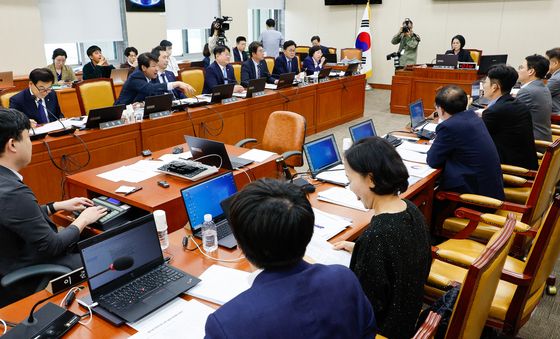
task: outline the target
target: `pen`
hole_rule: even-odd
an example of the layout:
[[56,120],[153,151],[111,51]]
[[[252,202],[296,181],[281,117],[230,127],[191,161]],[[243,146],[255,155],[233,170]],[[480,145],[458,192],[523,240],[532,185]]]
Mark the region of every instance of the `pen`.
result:
[[320,229],[324,229],[324,226],[322,226],[315,224],[314,226]]
[[143,187],[138,187],[136,188],[135,188],[132,190],[124,194],[126,196],[133,193],[141,190],[142,188]]

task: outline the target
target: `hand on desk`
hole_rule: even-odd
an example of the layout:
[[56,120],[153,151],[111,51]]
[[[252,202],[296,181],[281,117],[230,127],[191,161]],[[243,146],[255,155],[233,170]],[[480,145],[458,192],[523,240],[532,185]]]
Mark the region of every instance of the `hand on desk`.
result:
[[245,90],[243,86],[239,85],[235,85],[234,88],[234,92],[237,93],[241,93]]
[[34,119],[30,119],[30,124],[32,128],[36,128],[38,124]]
[[71,223],[79,228],[80,232],[87,226],[95,222],[99,219],[107,214],[107,208],[100,206],[87,207],[76,219]]
[[94,206],[94,202],[89,199],[82,197],[77,197],[68,200],[57,202],[54,203],[54,206],[55,210],[62,210],[70,212],[77,211],[81,211],[87,208],[88,207]]
[[195,89],[190,85],[186,83],[179,81],[175,81],[177,82],[173,82],[173,84],[174,88],[178,88],[182,91],[187,95],[190,96],[190,95],[194,95],[195,91]]
[[339,241],[333,245],[333,248],[336,250],[344,250],[352,254],[355,244],[354,242],[344,241]]

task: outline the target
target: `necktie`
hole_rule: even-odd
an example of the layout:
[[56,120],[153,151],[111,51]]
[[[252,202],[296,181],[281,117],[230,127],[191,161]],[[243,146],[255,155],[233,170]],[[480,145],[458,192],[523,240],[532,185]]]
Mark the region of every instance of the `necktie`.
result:
[[39,123],[44,124],[49,122],[48,116],[44,106],[42,105],[43,101],[44,100],[40,99],[37,101],[38,105],[39,119]]
[[224,84],[228,84],[228,80],[227,71],[225,67],[224,66],[223,70]]
[[261,66],[259,63],[257,66],[257,79],[261,77]]
[[292,70],[291,64],[291,60],[289,58],[287,64],[288,68],[288,72],[291,72]]
[[164,73],[160,74],[161,80],[162,78],[162,83],[167,83],[167,80]]

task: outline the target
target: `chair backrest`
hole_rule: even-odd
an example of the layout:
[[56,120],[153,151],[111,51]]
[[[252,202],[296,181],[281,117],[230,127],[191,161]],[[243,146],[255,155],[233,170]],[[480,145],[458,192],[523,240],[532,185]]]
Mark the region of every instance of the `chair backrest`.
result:
[[93,79],[82,81],[75,85],[79,104],[82,115],[87,115],[91,109],[101,108],[113,105],[116,99],[116,96],[112,79],[99,78],[101,79]]
[[202,94],[204,86],[204,78],[205,76],[203,68],[190,68],[182,72],[179,74],[180,80],[192,86],[195,90],[194,96]]
[[328,50],[330,54],[336,54],[337,52],[337,48],[329,47],[328,46]]
[[241,73],[242,63],[240,62],[234,62],[230,63],[232,66],[234,71],[234,75],[238,83],[241,83]]
[[311,46],[305,46],[301,45],[296,47],[296,53],[308,54],[310,47]]
[[480,255],[469,268],[463,283],[449,322],[446,338],[479,338],[485,325],[507,256],[513,240],[512,235],[515,223],[515,219],[513,214],[509,214],[503,228],[492,237]]
[[362,50],[357,48],[342,48],[341,51],[340,59],[350,59],[350,60],[354,59],[359,60],[361,61],[362,57]]
[[4,91],[0,93],[0,106],[7,108],[9,108],[9,102],[10,98],[20,92],[20,90],[7,90],[9,91]]
[[413,339],[429,339],[434,338],[437,330],[438,330],[439,324],[443,316],[431,310],[425,320],[414,335]]
[[[266,150],[281,154],[287,151],[298,151],[302,152],[305,140],[306,126],[306,119],[301,115],[293,112],[285,111],[274,111],[269,117],[264,132],[262,140],[262,148]],[[303,165],[303,160],[301,156],[295,156],[285,161],[289,167],[298,167]]]
[[476,49],[465,49],[470,52],[471,57],[475,63],[479,64],[480,57],[482,54],[482,50]]
[[269,73],[272,73],[274,68],[275,62],[275,58],[271,57],[265,57],[265,61],[266,61]]

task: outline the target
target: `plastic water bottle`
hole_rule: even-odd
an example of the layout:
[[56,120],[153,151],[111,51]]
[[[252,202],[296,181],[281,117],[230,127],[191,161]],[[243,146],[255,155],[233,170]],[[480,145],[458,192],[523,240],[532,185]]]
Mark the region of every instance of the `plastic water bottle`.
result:
[[166,219],[166,215],[165,211],[161,210],[157,210],[153,213],[160,244],[160,245],[163,251],[164,250],[169,247],[168,231],[168,227]]
[[202,238],[203,246],[204,250],[208,253],[214,252],[218,248],[217,229],[215,224],[212,219],[212,214],[204,214],[204,222],[202,226]]

